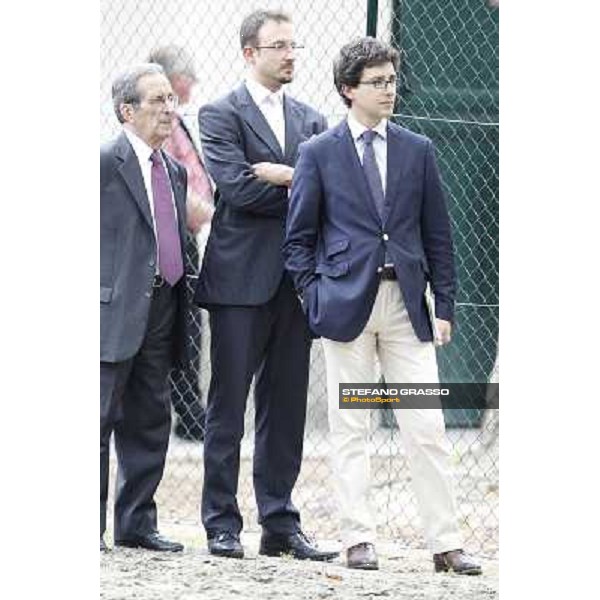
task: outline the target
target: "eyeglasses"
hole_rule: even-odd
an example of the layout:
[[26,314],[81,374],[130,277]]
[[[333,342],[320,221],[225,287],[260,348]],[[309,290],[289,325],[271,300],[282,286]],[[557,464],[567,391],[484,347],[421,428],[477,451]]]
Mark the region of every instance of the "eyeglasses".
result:
[[256,49],[272,49],[281,52],[281,51],[296,50],[304,49],[305,46],[298,43],[294,41],[290,42],[284,41],[278,40],[269,45],[255,46]]
[[382,79],[382,78],[366,81],[359,81],[359,84],[372,85],[376,89],[381,90],[385,89],[386,91],[389,84],[392,88],[396,86],[397,81],[397,77],[391,77],[388,79]]
[[156,106],[167,107],[174,109],[178,107],[179,101],[179,97],[173,94],[169,94],[166,96],[158,96],[147,99],[148,104],[152,106]]

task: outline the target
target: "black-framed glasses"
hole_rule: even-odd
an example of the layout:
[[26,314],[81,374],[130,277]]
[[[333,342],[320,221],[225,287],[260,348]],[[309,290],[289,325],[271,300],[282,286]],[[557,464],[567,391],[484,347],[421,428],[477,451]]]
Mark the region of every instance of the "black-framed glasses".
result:
[[305,46],[294,41],[290,42],[279,40],[269,45],[254,46],[257,49],[272,49],[278,51],[298,50],[306,48]]
[[366,81],[359,81],[359,84],[368,85],[372,85],[376,89],[381,90],[385,89],[389,86],[395,87],[397,83],[397,77],[391,77],[387,79],[380,78]]

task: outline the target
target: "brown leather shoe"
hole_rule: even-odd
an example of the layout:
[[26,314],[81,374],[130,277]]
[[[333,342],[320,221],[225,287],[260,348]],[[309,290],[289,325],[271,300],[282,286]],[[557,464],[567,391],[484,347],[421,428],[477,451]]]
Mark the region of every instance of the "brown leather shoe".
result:
[[480,575],[482,571],[480,566],[475,563],[474,559],[467,554],[461,549],[458,549],[433,555],[433,559],[435,568],[435,572],[445,572],[452,571],[458,574],[471,575]]
[[347,568],[369,570],[378,570],[378,560],[376,551],[374,545],[371,543],[360,543],[347,549]]

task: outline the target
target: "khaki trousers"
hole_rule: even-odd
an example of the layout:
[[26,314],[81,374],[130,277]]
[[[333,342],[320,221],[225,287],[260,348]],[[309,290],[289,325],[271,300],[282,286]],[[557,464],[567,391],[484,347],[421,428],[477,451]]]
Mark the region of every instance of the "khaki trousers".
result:
[[[326,339],[322,340],[326,360],[328,395],[328,412],[334,481],[337,502],[340,508],[342,541],[345,548],[364,542],[376,543],[376,522],[373,506],[369,501],[370,475],[369,435],[370,409],[339,409],[338,383],[377,383],[376,362],[378,358],[386,383],[435,383],[439,382],[435,350],[432,342],[421,342],[415,335],[404,304],[398,283],[394,281],[381,281],[369,320],[363,332],[351,342],[338,342]],[[450,450],[441,409],[400,409],[394,410],[414,483],[414,488],[429,547],[434,554],[462,547],[450,467]]]

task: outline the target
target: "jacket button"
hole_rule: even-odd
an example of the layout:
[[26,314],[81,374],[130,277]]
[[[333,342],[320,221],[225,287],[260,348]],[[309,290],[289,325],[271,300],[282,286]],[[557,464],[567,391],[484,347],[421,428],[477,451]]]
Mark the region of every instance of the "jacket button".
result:
[[389,239],[389,237],[387,233],[385,233],[382,235],[382,239],[385,241],[388,241]]
[[155,266],[155,262],[154,260],[150,260],[149,262],[149,266],[153,267]]
[[148,292],[145,292],[145,297],[147,298],[151,298],[152,294],[150,291],[146,291]]
[[377,273],[382,273],[383,271],[383,266],[382,268],[381,266],[377,268]]

